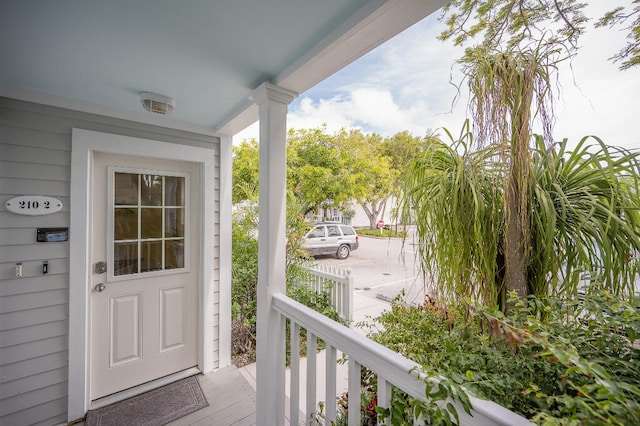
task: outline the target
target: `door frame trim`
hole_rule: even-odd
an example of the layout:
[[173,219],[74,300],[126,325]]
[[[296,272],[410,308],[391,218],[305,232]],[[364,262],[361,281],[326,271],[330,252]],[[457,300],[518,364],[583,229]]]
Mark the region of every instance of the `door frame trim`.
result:
[[[214,340],[215,314],[214,301],[215,279],[214,268],[206,266],[212,264],[215,257],[215,221],[204,218],[215,218],[215,149],[183,145],[73,128],[72,136],[70,202],[70,222],[69,315],[68,392],[68,420],[83,418],[90,406],[90,292],[88,283],[91,276],[91,220],[93,158],[95,152],[158,158],[158,159],[188,161],[200,164],[201,209],[198,226],[203,230],[199,243],[199,256],[198,339],[198,368],[204,373],[214,370]],[[219,329],[226,325],[221,314]],[[219,344],[226,345],[226,341]]]

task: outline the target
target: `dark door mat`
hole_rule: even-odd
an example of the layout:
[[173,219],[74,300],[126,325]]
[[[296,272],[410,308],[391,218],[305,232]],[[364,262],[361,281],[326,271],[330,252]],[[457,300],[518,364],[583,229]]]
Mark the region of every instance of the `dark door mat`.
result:
[[192,376],[165,386],[125,400],[88,412],[85,422],[86,426],[146,426],[150,425],[161,426],[169,423],[207,406],[208,403],[200,387],[196,377]]

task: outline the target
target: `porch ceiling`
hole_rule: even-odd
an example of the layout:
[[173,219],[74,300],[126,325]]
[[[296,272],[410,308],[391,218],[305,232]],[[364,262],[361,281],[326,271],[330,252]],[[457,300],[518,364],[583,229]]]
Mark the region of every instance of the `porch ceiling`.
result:
[[[276,0],[201,0],[195,1],[157,0],[56,0],[2,0],[0,18],[0,95],[171,127],[207,132],[233,134],[257,119],[257,113],[247,98],[260,83],[269,81],[297,92],[303,92],[441,6],[445,0]],[[175,97],[176,109],[170,116],[162,117],[143,111],[138,94],[142,90]]]

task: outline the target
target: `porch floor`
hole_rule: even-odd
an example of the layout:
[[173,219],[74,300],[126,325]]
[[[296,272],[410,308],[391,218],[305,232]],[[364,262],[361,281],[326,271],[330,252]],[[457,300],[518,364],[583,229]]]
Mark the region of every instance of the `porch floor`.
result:
[[216,425],[223,426],[253,426],[257,423],[255,418],[256,406],[256,399],[255,384],[248,382],[252,379],[241,369],[232,366],[209,374],[197,376],[203,392],[209,404],[208,406],[169,424],[173,426],[189,426],[193,425],[202,426]]

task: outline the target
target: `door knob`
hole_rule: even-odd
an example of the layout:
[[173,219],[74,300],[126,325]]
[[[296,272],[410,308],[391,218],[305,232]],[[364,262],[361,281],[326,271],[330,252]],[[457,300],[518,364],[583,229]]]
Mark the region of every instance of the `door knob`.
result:
[[95,291],[100,292],[104,291],[106,287],[107,286],[103,283],[99,283],[94,287]]

